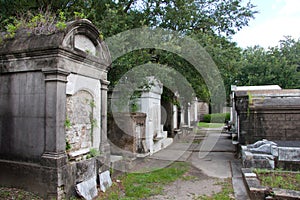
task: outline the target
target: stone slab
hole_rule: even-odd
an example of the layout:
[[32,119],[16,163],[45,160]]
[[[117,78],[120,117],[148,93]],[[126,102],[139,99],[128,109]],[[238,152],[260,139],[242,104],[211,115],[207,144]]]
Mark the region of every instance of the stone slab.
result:
[[104,172],[99,174],[100,186],[101,191],[105,192],[110,186],[111,188],[112,182],[110,175],[110,173],[108,170]]
[[242,177],[242,170],[241,172],[242,165],[240,160],[234,160],[232,161],[231,162],[231,167],[232,173],[232,177],[237,177],[235,178],[239,177]]
[[98,194],[96,181],[96,177],[92,177],[92,178],[82,182],[76,185],[75,188],[79,196],[83,197],[86,200],[91,200],[97,196]]
[[185,151],[179,150],[166,149],[162,151],[160,151],[152,155],[151,158],[155,159],[164,160],[174,161],[178,161],[181,156],[185,153]]
[[247,190],[244,184],[243,179],[242,177],[232,177],[232,183],[234,190],[234,195],[236,200],[250,200],[250,199],[247,193]]
[[203,159],[201,155],[200,158],[198,154],[202,152],[193,152],[189,159],[188,159],[193,165],[199,169],[200,169],[206,174],[209,176],[219,178],[227,178],[232,177],[230,162],[230,161],[234,159],[234,154],[229,152],[212,152],[208,153]]

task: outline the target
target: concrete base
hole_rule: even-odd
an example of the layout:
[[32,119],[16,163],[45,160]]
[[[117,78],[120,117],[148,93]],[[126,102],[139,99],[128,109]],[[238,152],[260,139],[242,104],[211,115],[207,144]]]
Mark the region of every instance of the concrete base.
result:
[[247,168],[243,168],[242,171],[245,184],[251,198],[251,199],[255,200],[260,199],[264,199],[283,200],[281,199],[290,200],[294,200],[299,199],[300,195],[300,191],[288,190],[281,189],[277,188],[270,188],[266,186],[262,186],[256,174],[252,172],[252,169]]
[[153,153],[155,153],[165,148],[173,143],[173,139],[171,138],[164,138],[160,140],[159,140],[155,142],[154,141],[153,148]]
[[76,194],[75,187],[76,184],[97,176],[97,172],[101,169],[104,163],[101,159],[102,158],[94,157],[89,159],[76,162],[69,162],[65,165],[58,167],[53,167],[43,166],[39,164],[35,163],[19,162],[14,161],[0,160],[0,185],[8,187],[14,187],[26,190],[36,194],[44,199],[61,199],[68,198]]

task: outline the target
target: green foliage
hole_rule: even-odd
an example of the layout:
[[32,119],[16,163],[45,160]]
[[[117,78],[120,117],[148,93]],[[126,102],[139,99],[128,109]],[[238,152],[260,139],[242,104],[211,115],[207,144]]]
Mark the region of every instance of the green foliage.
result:
[[66,151],[70,150],[72,147],[70,143],[68,143],[70,142],[66,140]]
[[95,101],[93,100],[90,101],[90,106],[91,108],[95,108],[96,106]]
[[15,35],[17,30],[18,30],[18,29],[20,25],[19,23],[15,24],[8,24],[6,27],[7,31],[7,35],[6,33],[5,38],[14,38]]
[[209,114],[205,114],[203,117],[203,122],[210,123],[211,119],[211,115]]
[[299,70],[300,60],[299,54],[300,48],[300,40],[295,40],[290,37],[286,37],[285,40],[281,40],[279,46],[273,47],[266,49],[259,46],[250,47],[244,50],[242,54],[241,68],[239,73],[237,77],[238,85],[270,85],[275,84],[280,86],[285,89],[292,88],[300,88],[300,74]]
[[57,29],[61,31],[65,29],[67,25],[66,26],[66,21],[67,19],[64,12],[60,11],[59,14],[59,21],[57,21],[55,26],[56,26]]
[[68,130],[71,126],[71,122],[69,118],[68,117],[67,115],[65,122],[64,123],[65,128],[68,128]]
[[99,150],[95,148],[91,148],[89,153],[87,155],[87,159],[94,157],[96,157],[100,155],[100,151]]
[[135,102],[131,104],[131,112],[135,113],[136,112],[139,110],[139,107],[136,102]]
[[86,18],[85,14],[83,13],[74,11],[75,20],[76,19],[82,19]]
[[203,122],[210,123],[210,122],[215,123],[224,123],[225,121],[229,121],[230,119],[230,113],[216,113],[212,114],[206,114],[202,117],[204,118],[203,121]]
[[67,25],[66,24],[65,22],[57,22],[55,26],[56,26],[57,29],[61,31],[65,29]]
[[28,34],[40,35],[42,34],[46,35],[54,33],[57,31],[65,30],[66,26],[66,17],[65,17],[63,12],[61,12],[60,11],[58,21],[56,18],[55,14],[54,14],[47,10],[45,12],[40,10],[36,12],[36,14],[29,11],[25,13],[20,14],[20,16],[15,17],[11,17],[2,23],[6,24],[5,28],[5,32],[6,32],[5,38],[13,38],[17,32],[17,31],[21,29],[25,30]]
[[[0,6],[2,10],[0,22],[0,28],[4,28],[6,24],[14,22],[9,17],[17,18],[19,14],[25,12],[36,13],[48,11],[55,14],[57,21],[53,25],[48,34],[56,30],[63,30],[66,26],[65,22],[71,20],[81,18],[87,18],[93,22],[101,31],[99,37],[101,40],[124,31],[145,26],[154,27],[159,27],[180,32],[184,36],[189,35],[198,41],[211,55],[218,67],[223,77],[226,89],[228,95],[230,86],[236,79],[236,75],[239,70],[238,63],[240,60],[240,49],[226,37],[221,35],[231,36],[243,27],[248,25],[249,20],[253,18],[256,13],[254,6],[250,2],[243,5],[241,1],[231,0],[206,0],[200,1],[172,0],[167,2],[163,2],[156,0],[134,1],[130,0],[119,1],[109,0],[102,1],[94,0],[80,0],[76,1],[62,0],[52,1],[48,0],[38,1],[20,0],[22,1],[5,0],[7,1],[0,1]],[[189,91],[181,90],[181,93],[188,93],[184,97],[192,96],[196,96],[205,101],[210,102],[210,95],[217,92],[218,86],[216,86],[216,91],[209,91],[203,78],[193,67],[190,63],[178,56],[171,53],[156,49],[155,51],[147,49],[143,49],[129,53],[116,61],[112,63],[112,67],[107,76],[113,87],[124,73],[136,66],[147,63],[152,62],[160,63],[173,68],[185,77],[191,85],[196,94],[189,94]],[[36,34],[44,33],[42,26],[37,29]],[[164,75],[160,78],[170,81],[168,76]],[[220,104],[225,102],[217,102]]]
[[93,145],[93,138],[94,128],[97,127],[97,121],[94,117],[94,110],[96,106],[95,101],[93,100],[86,99],[86,103],[90,106],[91,110],[89,114],[89,116],[91,127],[91,133],[90,131],[91,141]]

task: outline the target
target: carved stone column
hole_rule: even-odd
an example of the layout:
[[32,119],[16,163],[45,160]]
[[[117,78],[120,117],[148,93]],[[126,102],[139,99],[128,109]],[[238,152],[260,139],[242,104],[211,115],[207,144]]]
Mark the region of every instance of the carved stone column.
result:
[[109,81],[103,80],[101,80],[101,135],[100,148],[101,154],[104,154],[107,160],[105,161],[109,163],[110,163],[110,146],[108,142],[107,135],[107,94]]
[[46,69],[42,71],[45,75],[45,85],[46,89],[45,100],[45,120],[46,124],[45,131],[45,150],[42,156],[42,165],[57,167],[65,165],[66,161],[65,146],[65,133],[64,122],[66,118],[66,87],[68,72],[61,69]]

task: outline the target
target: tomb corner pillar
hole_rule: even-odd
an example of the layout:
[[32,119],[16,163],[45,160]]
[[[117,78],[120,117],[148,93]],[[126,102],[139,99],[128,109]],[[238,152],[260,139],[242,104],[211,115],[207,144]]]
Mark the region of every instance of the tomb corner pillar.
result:
[[101,134],[100,149],[102,155],[103,153],[106,159],[106,163],[110,163],[110,146],[108,142],[107,135],[107,96],[109,81],[105,80],[100,80],[101,82]]
[[42,156],[42,165],[48,166],[57,167],[65,165],[67,158],[65,152],[65,131],[64,124],[66,117],[66,87],[68,72],[62,69],[54,69],[44,69],[42,70],[45,76],[45,139],[45,148],[44,152]]

